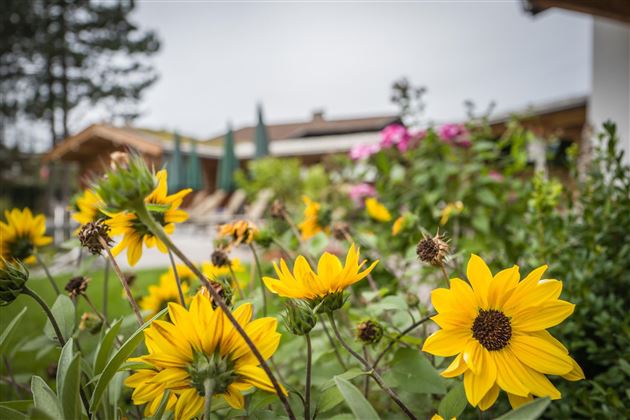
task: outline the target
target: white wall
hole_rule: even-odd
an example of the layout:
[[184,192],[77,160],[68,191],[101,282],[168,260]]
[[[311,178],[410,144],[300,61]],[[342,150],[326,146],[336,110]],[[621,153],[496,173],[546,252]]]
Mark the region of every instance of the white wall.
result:
[[593,21],[592,94],[589,105],[589,121],[596,132],[599,131],[603,122],[610,119],[617,123],[621,146],[625,152],[625,161],[630,164],[630,26],[603,18],[594,18]]

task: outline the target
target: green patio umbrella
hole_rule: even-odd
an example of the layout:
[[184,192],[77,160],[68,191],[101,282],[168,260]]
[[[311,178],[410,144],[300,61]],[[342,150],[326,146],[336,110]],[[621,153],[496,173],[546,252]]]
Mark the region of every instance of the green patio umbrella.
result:
[[194,191],[199,190],[203,188],[202,171],[199,157],[197,153],[197,143],[195,140],[191,140],[191,148],[190,152],[188,156],[188,160],[186,168],[187,173],[186,176],[186,181],[187,187],[193,189]]
[[224,150],[223,155],[219,163],[217,178],[218,180],[218,188],[228,192],[232,191],[234,188],[234,180],[233,173],[238,167],[238,162],[235,154],[234,145],[234,138],[231,126],[228,126],[228,130],[224,139]]
[[173,142],[173,151],[167,164],[168,176],[168,181],[167,183],[169,191],[176,191],[182,189],[183,185],[185,182],[184,177],[183,164],[181,152],[181,143],[179,135],[175,132]]
[[255,133],[255,157],[258,158],[266,156],[269,154],[269,144],[266,126],[263,120],[262,107],[259,103],[257,106],[257,114],[258,120]]

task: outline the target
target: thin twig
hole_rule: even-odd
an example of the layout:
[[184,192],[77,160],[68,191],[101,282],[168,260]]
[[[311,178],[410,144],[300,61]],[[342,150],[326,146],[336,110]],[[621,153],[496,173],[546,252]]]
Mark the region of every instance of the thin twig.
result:
[[347,370],[347,366],[343,359],[335,342],[333,338],[330,334],[327,327],[326,326],[325,319],[321,318],[319,320],[332,348],[333,348],[334,352],[339,363],[344,370]]
[[436,314],[432,314],[414,323],[398,334],[395,338],[391,340],[383,351],[379,354],[375,360],[374,364],[372,365],[372,369],[376,369],[380,361],[383,357],[393,346],[397,342],[403,337],[410,332],[430,319],[430,318]]
[[38,253],[34,253],[38,263],[41,265],[46,275],[46,276],[54,290],[57,296],[61,293],[54,279],[48,269],[48,268],[41,258]]
[[181,281],[179,276],[174,258],[170,249],[167,249],[170,261],[173,271],[176,284],[181,305],[185,308],[186,308],[186,304],[184,294],[182,288]]
[[66,342],[64,338],[60,328],[55,318],[50,309],[44,300],[34,291],[28,287],[24,287],[22,292],[27,295],[32,297],[41,307],[44,311],[48,318],[56,335],[57,339],[62,347],[64,346]]
[[108,309],[109,279],[110,264],[109,259],[105,259],[105,264],[103,282],[103,293],[102,312],[103,316],[107,319]]
[[103,248],[106,252],[107,256],[124,289],[128,300],[136,316],[139,325],[142,326],[144,322],[139,308],[134,298],[124,275],[111,252],[110,248],[108,244],[103,238],[99,236],[99,240]]
[[263,274],[261,266],[258,255],[253,244],[248,244],[251,250],[254,257],[260,282],[260,286],[261,290],[263,305],[263,315],[267,317],[267,301],[265,289],[266,289],[263,279]]

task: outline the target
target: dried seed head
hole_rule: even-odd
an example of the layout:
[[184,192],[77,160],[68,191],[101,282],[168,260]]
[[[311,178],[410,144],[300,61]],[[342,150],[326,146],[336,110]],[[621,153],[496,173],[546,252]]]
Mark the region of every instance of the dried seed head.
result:
[[423,262],[436,266],[443,266],[449,254],[449,245],[444,235],[437,233],[434,237],[424,237],[418,244],[416,250],[418,258]]
[[71,298],[75,298],[80,295],[84,294],[87,289],[89,280],[87,277],[82,276],[78,276],[70,279],[64,288]]
[[332,234],[335,239],[339,240],[343,240],[348,239],[348,238],[350,234],[350,227],[348,223],[340,221],[335,223],[332,228]]
[[358,324],[356,330],[356,335],[359,340],[363,343],[369,345],[377,344],[381,339],[383,335],[383,328],[378,322],[371,320],[367,320]]
[[273,218],[282,219],[285,217],[286,211],[286,206],[285,208],[284,202],[279,199],[275,199],[270,209],[270,213]]
[[211,263],[217,267],[228,267],[232,264],[227,253],[225,250],[218,248],[219,249],[215,249],[211,255]]
[[82,225],[78,234],[78,238],[82,247],[87,248],[92,255],[100,255],[103,250],[103,245],[99,238],[102,238],[109,247],[114,243],[109,234],[110,227],[102,221],[95,221]]

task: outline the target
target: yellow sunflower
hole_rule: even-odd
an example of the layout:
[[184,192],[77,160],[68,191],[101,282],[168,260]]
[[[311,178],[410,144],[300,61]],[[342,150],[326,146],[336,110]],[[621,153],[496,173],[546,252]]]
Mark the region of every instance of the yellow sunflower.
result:
[[368,215],[375,220],[383,222],[387,222],[391,221],[392,217],[388,209],[375,198],[371,197],[365,200],[365,204]]
[[75,205],[76,209],[72,214],[72,218],[81,225],[108,218],[108,216],[100,210],[104,208],[104,203],[97,193],[87,188],[76,200]]
[[[160,278],[159,285],[153,285],[148,287],[148,295],[142,298],[139,303],[140,308],[144,311],[150,311],[146,318],[146,319],[150,319],[160,311],[167,307],[168,303],[172,302],[179,303],[180,299],[176,281],[171,272],[163,275]],[[190,301],[190,296],[188,296],[189,289],[189,285],[182,281],[182,291],[184,295],[185,302],[188,304]]]
[[[183,264],[176,264],[177,273],[180,280],[182,284],[187,284],[189,287],[197,277],[191,269],[187,265]],[[169,267],[168,271],[166,273],[162,274],[161,278],[168,279],[174,282],[175,278],[173,267]]]
[[304,219],[299,225],[302,237],[303,240],[307,240],[314,236],[318,233],[324,230],[319,224],[319,214],[321,205],[319,203],[312,200],[306,196],[302,197],[304,203],[306,207],[304,211]]
[[[164,383],[156,381],[156,376],[159,380],[158,374],[161,372],[156,369],[140,369],[130,376],[124,382],[126,386],[133,388],[132,399],[135,405],[141,405],[146,404],[144,411],[144,417],[150,417],[154,415],[158,408],[166,390]],[[166,409],[171,412],[177,401],[177,395],[171,391],[167,404]]]
[[485,410],[494,404],[501,388],[506,391],[512,407],[516,407],[530,400],[535,396],[559,399],[561,394],[545,375],[559,375],[571,381],[583,379],[584,375],[580,367],[569,355],[567,349],[546,330],[558,324],[574,312],[574,304],[558,299],[562,289],[562,282],[555,280],[540,280],[547,266],[542,266],[534,270],[521,281],[517,265],[493,275],[481,257],[472,254],[467,267],[467,276],[470,284],[460,279],[451,279],[449,289],[440,288],[431,292],[432,303],[438,314],[432,318],[441,328],[426,339],[422,350],[441,357],[457,356],[441,375],[445,377],[454,377],[463,374],[466,395],[470,404]]
[[397,218],[392,226],[392,236],[397,236],[400,232],[405,226],[405,216],[401,216]]
[[283,259],[281,259],[279,268],[274,262],[274,266],[278,279],[264,276],[263,280],[267,288],[272,292],[280,296],[314,301],[339,292],[366,277],[372,270],[378,262],[378,260],[362,271],[359,270],[365,265],[366,259],[359,263],[359,249],[352,243],[346,255],[345,265],[342,265],[338,257],[327,252],[322,255],[318,261],[317,274],[313,271],[306,259],[302,256],[297,256],[292,273]]
[[442,210],[440,214],[440,222],[439,220],[440,225],[445,225],[448,221],[451,215],[457,215],[461,214],[464,209],[463,203],[460,201],[455,202],[447,204]]
[[[168,308],[171,322],[155,320],[145,332],[145,340],[149,353],[138,359],[152,366],[153,374],[140,371],[127,379],[126,384],[135,388],[132,398],[135,404],[141,404],[161,398],[159,393],[169,389],[178,396],[174,408],[176,420],[192,418],[201,414],[204,405],[205,383],[209,380],[214,383],[213,398],[223,398],[232,408],[241,409],[245,406],[242,392],[254,387],[269,392],[275,392],[272,383],[245,342],[229,321],[221,309],[213,309],[209,299],[197,293],[188,310],[177,304],[169,303]],[[277,349],[281,336],[277,331],[277,319],[269,317],[252,320],[252,305],[247,303],[238,307],[233,314],[252,340],[266,361]],[[156,391],[156,386],[162,387],[160,392]]]
[[36,258],[33,252],[38,248],[50,244],[53,239],[45,235],[46,228],[45,223],[45,217],[42,213],[34,217],[29,207],[22,210],[15,208],[10,211],[6,210],[4,213],[6,222],[0,222],[0,257],[9,260],[20,260],[27,264],[32,264],[36,262]]
[[232,245],[239,245],[240,243],[251,244],[260,230],[251,222],[244,220],[239,220],[232,223],[224,224],[219,227],[219,237],[228,238]]
[[[122,212],[111,215],[111,219],[106,222],[111,228],[111,236],[124,235],[122,240],[112,249],[112,254],[117,255],[127,248],[127,257],[129,265],[134,266],[142,255],[143,244],[150,248],[156,246],[161,252],[166,253],[167,249],[166,245],[151,233],[147,227],[141,222],[135,214],[127,212]],[[188,214],[179,208],[184,197],[191,192],[191,189],[185,189],[171,195],[167,195],[167,170],[161,170],[156,174],[157,186],[154,191],[144,199],[151,214],[164,229],[167,234],[171,234],[175,228],[175,224],[187,220]]]

